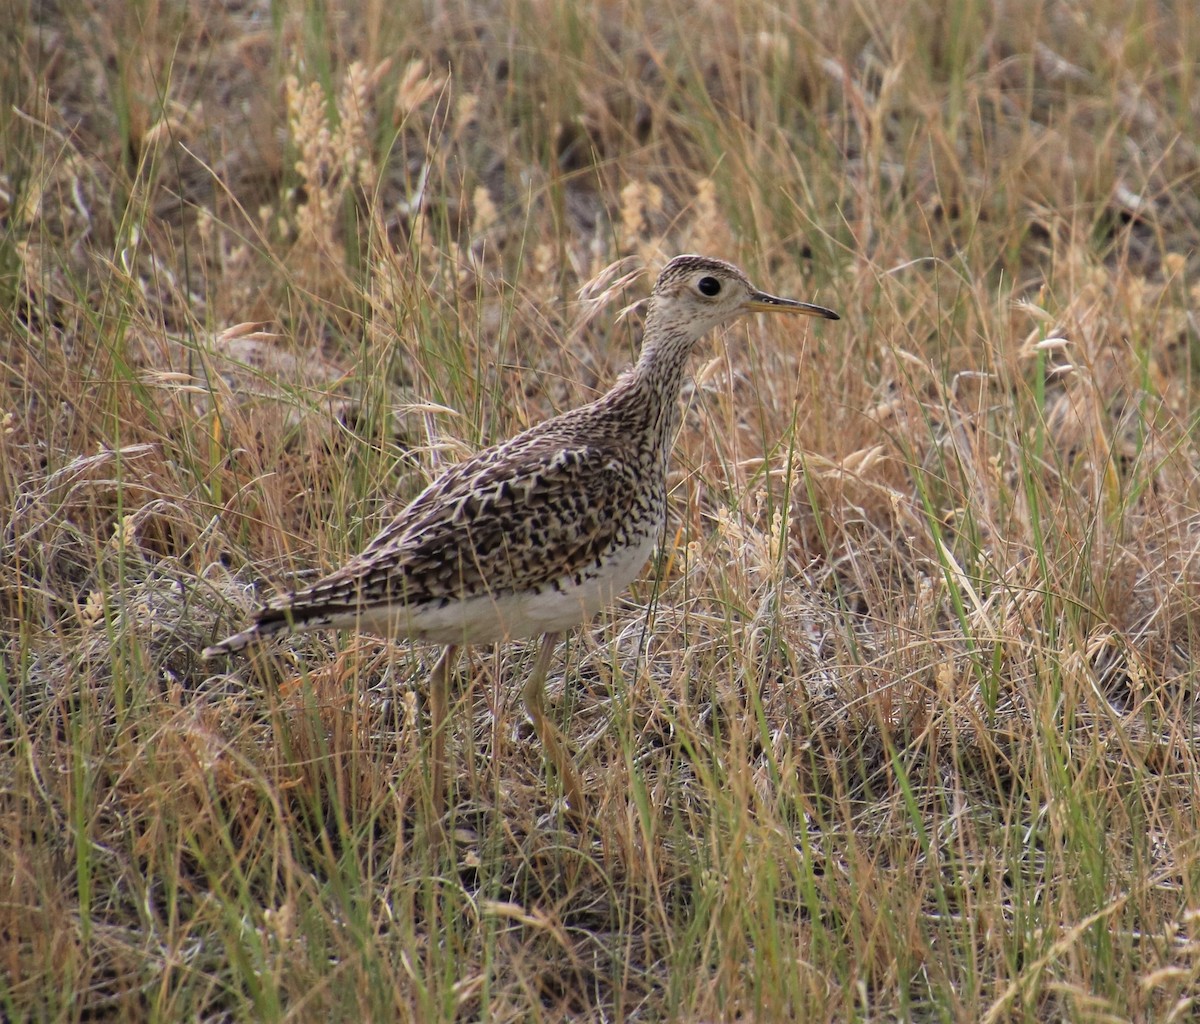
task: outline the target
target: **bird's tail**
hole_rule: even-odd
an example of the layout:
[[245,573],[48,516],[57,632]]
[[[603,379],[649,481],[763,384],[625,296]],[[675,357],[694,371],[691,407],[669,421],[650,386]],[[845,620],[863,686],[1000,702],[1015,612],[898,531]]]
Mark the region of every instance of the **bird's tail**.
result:
[[259,611],[253,624],[239,632],[203,649],[202,654],[203,659],[211,659],[236,653],[241,651],[253,644],[274,635],[292,630],[294,626],[288,616],[268,607]]
[[307,590],[277,596],[256,612],[253,623],[245,629],[202,650],[203,658],[210,659],[239,652],[252,644],[281,633],[296,633],[333,626],[355,626],[362,611],[355,602],[331,602],[323,589],[311,588]]

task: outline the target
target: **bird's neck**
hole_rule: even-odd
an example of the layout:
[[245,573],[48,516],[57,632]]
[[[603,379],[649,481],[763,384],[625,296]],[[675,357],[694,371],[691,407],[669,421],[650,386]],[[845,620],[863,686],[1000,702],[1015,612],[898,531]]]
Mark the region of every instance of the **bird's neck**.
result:
[[664,323],[656,307],[652,306],[645,323],[641,353],[630,374],[646,390],[652,392],[665,403],[675,404],[678,400],[687,369],[687,361],[697,340],[695,331]]
[[630,430],[639,434],[649,446],[666,450],[670,446],[679,425],[679,399],[687,368],[687,360],[696,341],[695,334],[662,324],[652,308],[646,319],[641,353],[635,365],[623,374],[602,401],[614,408],[621,407],[621,422]]

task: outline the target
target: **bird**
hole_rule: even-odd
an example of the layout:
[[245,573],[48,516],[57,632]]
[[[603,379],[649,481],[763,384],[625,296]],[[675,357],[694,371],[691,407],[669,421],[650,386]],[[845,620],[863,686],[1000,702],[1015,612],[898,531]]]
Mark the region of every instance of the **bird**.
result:
[[648,298],[639,357],[599,399],[543,421],[446,469],[343,566],[313,584],[269,598],[248,627],[204,649],[205,659],[228,655],[274,635],[336,627],[442,646],[429,680],[430,785],[436,810],[443,806],[444,747],[450,683],[460,647],[541,636],[541,645],[522,690],[525,708],[571,808],[583,813],[586,796],[562,733],[545,712],[544,683],[559,637],[613,603],[646,565],[666,523],[669,457],[681,421],[680,398],[690,354],[711,331],[749,313],[785,313],[837,320],[838,314],[824,307],[762,292],[734,264],[705,255],[678,255],[664,265]]

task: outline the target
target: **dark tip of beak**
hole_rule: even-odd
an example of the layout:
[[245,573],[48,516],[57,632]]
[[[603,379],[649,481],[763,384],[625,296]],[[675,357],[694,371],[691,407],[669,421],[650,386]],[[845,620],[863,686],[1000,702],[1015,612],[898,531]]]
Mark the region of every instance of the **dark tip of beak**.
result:
[[831,320],[840,320],[839,315],[830,309],[814,304],[779,297],[759,292],[753,294],[747,304],[747,310],[757,312],[775,312],[790,313],[821,318]]

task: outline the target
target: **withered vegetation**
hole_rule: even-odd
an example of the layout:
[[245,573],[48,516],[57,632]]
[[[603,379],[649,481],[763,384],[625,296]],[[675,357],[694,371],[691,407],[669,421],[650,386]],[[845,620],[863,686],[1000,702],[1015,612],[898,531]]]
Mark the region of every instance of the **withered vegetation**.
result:
[[[1200,446],[1197,442],[1200,260],[1200,17],[1191,3],[960,0],[632,3],[17,0],[0,67],[0,1015],[12,1020],[1161,1021],[1195,1019],[1200,990],[1197,668],[1200,585]],[[635,354],[646,271],[687,250],[736,260],[765,288],[837,308],[841,324],[747,323],[727,333],[697,367],[675,460],[671,520],[658,557],[622,603],[573,638],[550,684],[593,801],[587,824],[564,815],[516,697],[531,652],[521,643],[473,653],[456,698],[450,842],[428,834],[427,649],[358,635],[311,634],[214,666],[198,650],[240,624],[261,593],[339,564],[444,465],[599,393]]]

